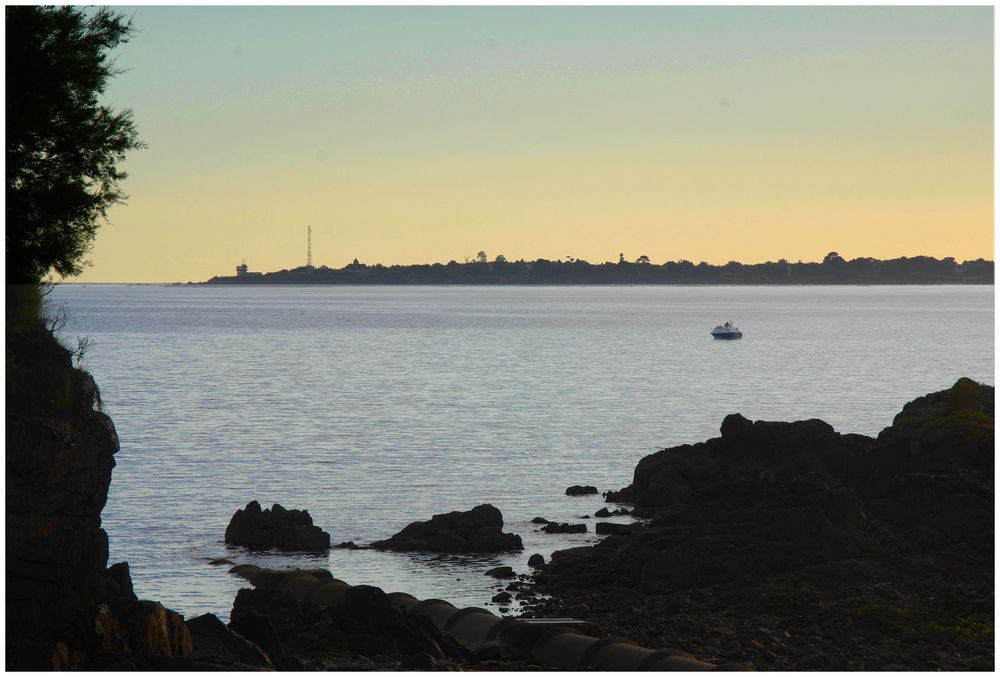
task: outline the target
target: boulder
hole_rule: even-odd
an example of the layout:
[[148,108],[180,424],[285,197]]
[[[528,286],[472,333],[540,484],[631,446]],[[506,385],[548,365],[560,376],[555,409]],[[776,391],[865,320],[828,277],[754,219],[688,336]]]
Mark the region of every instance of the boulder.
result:
[[595,531],[597,534],[608,535],[629,535],[635,532],[635,524],[623,524],[602,522],[598,522],[595,526]]
[[604,493],[603,495],[606,501],[610,503],[624,503],[631,504],[634,500],[634,490],[632,484],[618,491],[610,490]]
[[285,657],[285,652],[271,621],[267,616],[251,611],[239,615],[229,623],[229,629],[258,646],[275,665],[279,665]]
[[720,427],[720,433],[724,439],[732,439],[736,437],[741,433],[752,428],[753,422],[738,413],[735,413],[725,417]]
[[458,511],[435,515],[428,521],[412,523],[391,538],[372,543],[373,548],[382,550],[403,551],[453,552],[498,552],[523,550],[522,538],[515,534],[502,532],[503,520],[501,512],[492,505],[484,504],[467,511]]
[[566,495],[571,496],[594,495],[598,493],[598,489],[596,487],[588,485],[583,486],[579,485],[572,485],[565,490]]
[[543,556],[539,553],[535,553],[529,557],[527,564],[531,567],[536,568],[541,567],[545,565],[545,560]]
[[267,668],[273,668],[271,661],[258,646],[230,629],[212,614],[205,614],[186,621],[192,642],[192,657],[216,663]]
[[515,578],[516,575],[512,567],[508,566],[499,566],[486,571],[484,575],[500,579],[508,579]]
[[542,527],[542,531],[549,533],[583,533],[587,532],[587,528],[586,524],[579,524],[557,523],[551,522]]
[[272,549],[287,551],[322,551],[330,549],[330,535],[318,527],[313,525],[312,519],[308,512],[303,510],[287,510],[278,504],[274,504],[271,509],[262,510],[260,504],[254,500],[233,515],[225,533],[225,540],[227,544],[251,548]]
[[[381,589],[370,586],[352,586],[345,589],[343,598],[336,605],[322,608],[308,602],[294,601],[278,597],[269,590],[284,587],[279,574],[279,580],[272,581],[265,577],[268,587],[239,590],[232,612],[232,627],[241,629],[275,646],[274,652],[282,652],[283,658],[273,662],[278,669],[292,669],[296,660],[300,665],[316,656],[341,661],[360,657],[399,656],[426,653],[437,659],[445,656],[442,646],[450,646],[427,618],[403,616]],[[253,629],[243,629],[250,624]]]
[[550,521],[546,519],[541,517],[536,517],[531,520],[531,523],[538,524],[546,524]]
[[594,516],[603,518],[606,517],[610,517],[612,513],[606,508],[601,508],[594,513]]

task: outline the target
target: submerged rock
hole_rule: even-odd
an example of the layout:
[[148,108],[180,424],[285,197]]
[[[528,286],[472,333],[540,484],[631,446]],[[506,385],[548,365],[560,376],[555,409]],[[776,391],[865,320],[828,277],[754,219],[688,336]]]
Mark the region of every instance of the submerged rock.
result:
[[492,505],[484,504],[467,511],[458,511],[435,515],[428,521],[412,523],[391,538],[371,543],[374,549],[400,551],[465,552],[498,552],[523,550],[522,538],[515,534],[502,532],[503,520],[501,512]]
[[555,534],[558,533],[583,533],[587,532],[587,528],[586,524],[580,524],[558,523],[551,522],[542,527],[542,531]]
[[233,515],[225,533],[225,540],[227,544],[252,548],[273,548],[286,551],[322,551],[330,548],[330,535],[318,527],[313,525],[312,519],[308,512],[303,510],[287,510],[278,504],[274,504],[271,509],[262,510],[260,504],[255,500],[248,503],[246,507]]

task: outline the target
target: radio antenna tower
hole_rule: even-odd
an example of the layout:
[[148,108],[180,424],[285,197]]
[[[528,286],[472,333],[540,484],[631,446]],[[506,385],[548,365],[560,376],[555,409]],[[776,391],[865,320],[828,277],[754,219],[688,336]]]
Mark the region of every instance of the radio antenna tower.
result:
[[312,263],[311,246],[311,224],[307,228],[307,268],[312,269],[313,267]]

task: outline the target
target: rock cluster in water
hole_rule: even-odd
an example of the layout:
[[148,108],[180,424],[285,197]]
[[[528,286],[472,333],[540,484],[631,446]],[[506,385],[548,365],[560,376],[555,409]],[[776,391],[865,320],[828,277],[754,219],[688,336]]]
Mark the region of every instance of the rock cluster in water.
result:
[[252,548],[273,548],[286,551],[323,551],[330,549],[330,535],[314,524],[307,510],[288,510],[276,503],[269,509],[262,509],[258,501],[250,501],[245,508],[236,512],[231,519],[225,533],[225,540],[227,544]]
[[371,547],[376,549],[398,551],[463,552],[499,552],[524,550],[520,535],[502,532],[503,520],[501,512],[492,505],[482,504],[468,511],[458,511],[435,515],[428,521],[412,523],[391,538],[372,543]]
[[[702,618],[724,638],[729,631],[735,658],[787,669],[883,669],[923,652],[921,662],[903,663],[907,669],[970,669],[992,635],[994,500],[994,389],[962,378],[952,388],[912,400],[876,438],[838,433],[824,421],[752,422],[736,413],[725,418],[718,439],[662,450],[638,462],[631,487],[609,494],[608,500],[633,500],[635,515],[650,519],[631,534],[612,535],[597,545],[556,552],[538,580],[543,590],[586,601],[589,608],[603,605],[623,632],[677,632],[676,618]],[[745,622],[811,638],[793,651],[784,636],[780,645],[739,633]],[[886,647],[859,649],[873,633],[885,638]],[[613,609],[643,607],[628,620]],[[642,605],[623,591],[641,594]],[[539,613],[560,613],[554,606]]]

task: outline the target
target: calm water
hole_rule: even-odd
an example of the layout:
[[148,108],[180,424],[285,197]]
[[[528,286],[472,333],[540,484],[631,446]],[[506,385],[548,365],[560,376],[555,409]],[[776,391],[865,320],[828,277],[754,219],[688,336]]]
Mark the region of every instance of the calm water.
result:
[[[637,460],[661,447],[716,437],[722,417],[736,410],[753,419],[823,418],[842,432],[877,433],[910,398],[951,385],[960,375],[994,383],[993,287],[515,287],[185,287],[65,285],[52,295],[71,315],[65,338],[87,335],[96,342],[84,361],[97,380],[122,442],[103,522],[110,536],[112,561],[129,561],[138,594],[189,615],[211,611],[226,618],[241,581],[206,560],[224,556],[239,562],[328,566],[339,579],[485,607],[494,593],[483,570],[503,563],[525,573],[528,555],[593,542],[595,535],[552,536],[532,531],[531,517],[569,521],[600,508],[600,498],[568,498],[563,491],[570,484],[595,484],[602,490],[628,485]],[[486,502],[501,508],[506,525],[525,540],[524,554],[477,559],[337,550],[320,557],[254,555],[222,544],[231,514],[252,499],[307,510],[334,540],[364,543],[388,537],[413,520]],[[744,329],[743,341],[714,341],[707,332],[729,318]]]

